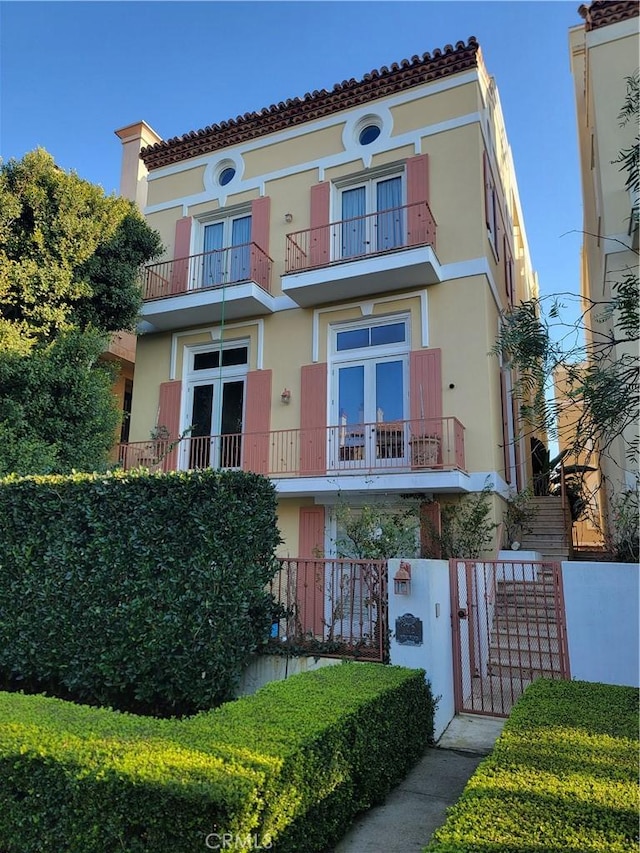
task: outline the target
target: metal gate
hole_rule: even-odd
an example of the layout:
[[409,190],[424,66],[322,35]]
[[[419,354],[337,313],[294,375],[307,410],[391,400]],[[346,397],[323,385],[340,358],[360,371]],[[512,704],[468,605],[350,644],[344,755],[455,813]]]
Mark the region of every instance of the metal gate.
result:
[[452,559],[450,563],[451,606],[453,625],[454,689],[456,713],[471,713],[495,716],[506,716],[527,685],[539,677],[570,679],[561,568],[559,563],[500,561],[484,561]]

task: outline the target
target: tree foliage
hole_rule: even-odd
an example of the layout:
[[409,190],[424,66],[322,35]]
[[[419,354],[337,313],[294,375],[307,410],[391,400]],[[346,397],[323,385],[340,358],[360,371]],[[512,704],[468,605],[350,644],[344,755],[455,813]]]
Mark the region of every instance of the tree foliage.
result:
[[132,328],[137,316],[141,297],[138,277],[139,267],[160,252],[160,237],[148,227],[134,205],[125,198],[105,195],[101,188],[58,168],[48,153],[39,148],[18,161],[12,160],[0,167],[0,313],[3,321],[35,342],[51,342],[59,332],[72,326],[83,328],[92,326],[106,333]]
[[89,471],[100,467],[113,444],[115,432],[120,417],[112,391],[114,369],[112,364],[98,361],[104,346],[104,337],[94,330],[71,329],[61,333],[50,345],[34,347],[28,355],[7,351],[0,354],[0,477],[14,472],[21,475],[50,472],[67,473],[72,470]]
[[114,370],[98,360],[106,348],[109,332],[133,328],[141,303],[139,268],[161,252],[160,236],[148,227],[132,202],[116,196],[106,196],[101,188],[57,167],[49,153],[39,149],[0,166],[0,472],[40,473],[88,470],[101,466],[112,443],[119,416],[111,390]]

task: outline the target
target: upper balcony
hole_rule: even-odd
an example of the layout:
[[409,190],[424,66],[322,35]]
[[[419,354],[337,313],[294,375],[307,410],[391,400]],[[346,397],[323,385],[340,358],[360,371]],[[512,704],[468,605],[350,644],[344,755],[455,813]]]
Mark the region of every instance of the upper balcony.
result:
[[143,298],[141,331],[167,331],[202,324],[242,319],[247,317],[272,313],[274,309],[274,297],[270,294],[271,282],[272,260],[257,244],[252,242],[146,266],[143,276]]
[[436,223],[426,200],[287,234],[285,273],[282,279],[282,290],[304,308],[320,304],[437,283],[441,280],[439,261],[435,255]]

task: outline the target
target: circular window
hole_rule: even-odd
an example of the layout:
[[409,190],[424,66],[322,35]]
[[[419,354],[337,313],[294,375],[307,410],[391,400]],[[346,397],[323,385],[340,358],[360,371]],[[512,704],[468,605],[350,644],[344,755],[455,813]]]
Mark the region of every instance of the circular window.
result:
[[381,128],[374,124],[368,124],[359,132],[358,140],[361,145],[368,145],[372,143],[380,136]]
[[221,172],[219,176],[218,181],[221,186],[225,186],[231,182],[235,176],[236,172],[235,168],[231,167],[225,167]]

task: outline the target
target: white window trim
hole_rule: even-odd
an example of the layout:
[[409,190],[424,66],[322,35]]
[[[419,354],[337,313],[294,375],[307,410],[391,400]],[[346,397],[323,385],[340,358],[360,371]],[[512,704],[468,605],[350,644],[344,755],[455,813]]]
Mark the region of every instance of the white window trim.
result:
[[[403,421],[408,418],[410,410],[410,383],[409,364],[411,348],[411,317],[409,313],[404,313],[377,318],[369,318],[332,324],[329,331],[330,335],[328,359],[329,392],[327,401],[329,422],[337,425],[339,416],[339,405],[337,381],[337,369],[352,364],[368,363],[394,359],[403,361]],[[371,347],[366,347],[337,352],[337,336],[338,332],[395,324],[403,321],[406,330],[405,341]]]
[[[183,376],[180,409],[180,434],[182,435],[190,426],[191,413],[188,404],[192,390],[195,386],[219,382],[219,379],[235,381],[242,379],[245,383],[242,420],[244,425],[246,414],[246,377],[250,370],[251,342],[248,337],[220,342],[212,341],[204,343],[185,345],[183,351]],[[219,367],[196,371],[193,367],[194,356],[199,353],[235,348],[247,346],[247,362],[243,365],[235,365],[228,367]],[[181,471],[184,458],[185,448],[181,448],[179,458],[179,464]]]

